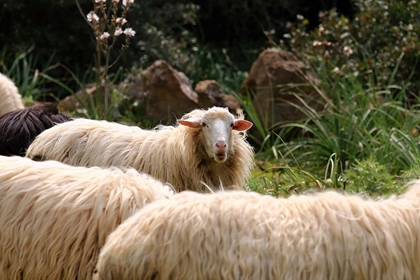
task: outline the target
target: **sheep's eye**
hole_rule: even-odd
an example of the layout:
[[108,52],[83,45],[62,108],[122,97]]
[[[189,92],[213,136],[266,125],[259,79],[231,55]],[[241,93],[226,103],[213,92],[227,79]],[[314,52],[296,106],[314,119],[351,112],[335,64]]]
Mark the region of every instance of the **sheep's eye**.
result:
[[234,127],[234,123],[230,124],[230,127],[233,128]]
[[203,122],[201,125],[203,126],[201,127],[208,127],[208,125],[207,124]]

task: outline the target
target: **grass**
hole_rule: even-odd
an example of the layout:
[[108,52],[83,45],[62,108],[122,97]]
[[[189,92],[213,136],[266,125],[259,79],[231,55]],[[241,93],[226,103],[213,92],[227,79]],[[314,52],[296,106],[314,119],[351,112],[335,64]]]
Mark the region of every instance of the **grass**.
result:
[[[318,74],[322,81],[321,87],[328,98],[327,106],[321,113],[306,106],[297,107],[308,117],[304,121],[282,125],[281,129],[296,129],[311,134],[310,138],[301,136],[289,142],[279,141],[269,148],[265,147],[263,153],[271,155],[271,162],[282,175],[277,174],[270,178],[281,178],[287,175],[295,185],[302,186],[319,184],[324,188],[338,188],[355,192],[363,192],[373,195],[395,193],[399,193],[405,181],[399,180],[399,176],[406,171],[416,166],[419,158],[419,138],[412,135],[412,131],[419,123],[419,112],[417,108],[407,108],[403,101],[406,94],[404,86],[389,85],[381,89],[373,87],[364,87],[359,80],[349,76],[333,80],[319,72]],[[274,179],[278,184],[272,184],[271,191],[276,192],[288,185],[287,180],[281,179]],[[272,192],[265,187],[264,192]],[[276,153],[281,155],[280,161]],[[257,184],[252,181],[251,185]]]

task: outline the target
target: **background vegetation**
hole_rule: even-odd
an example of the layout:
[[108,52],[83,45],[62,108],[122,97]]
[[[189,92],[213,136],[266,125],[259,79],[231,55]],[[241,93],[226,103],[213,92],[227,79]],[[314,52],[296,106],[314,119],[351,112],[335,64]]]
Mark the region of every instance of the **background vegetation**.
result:
[[[0,12],[0,71],[14,80],[28,104],[37,101],[56,101],[81,89],[90,83],[98,83],[105,74],[106,81],[103,94],[109,94],[118,120],[135,124],[141,116],[133,114],[120,105],[122,94],[113,87],[129,74],[137,73],[158,59],[164,59],[184,73],[195,83],[203,79],[216,79],[226,92],[234,95],[241,101],[247,116],[257,125],[264,127],[256,117],[248,97],[240,95],[239,89],[256,57],[265,47],[275,47],[292,51],[312,69],[321,82],[315,86],[327,103],[322,113],[305,106],[299,107],[308,118],[300,122],[284,125],[273,131],[262,131],[265,141],[255,144],[256,156],[256,169],[248,187],[259,192],[285,196],[311,188],[333,188],[373,195],[384,195],[403,192],[405,183],[420,175],[419,117],[418,99],[420,87],[419,57],[420,5],[417,1],[390,0],[314,1],[262,1],[136,0],[127,14],[128,26],[135,30],[136,34],[115,65],[105,71],[101,70],[95,34],[83,17],[99,4],[92,0],[64,1],[40,0],[23,2],[4,0]],[[109,110],[100,99],[91,104],[86,104],[85,116],[93,118],[109,118]],[[299,137],[287,142],[281,137],[291,129],[300,131]],[[104,54],[109,61],[115,61],[120,53],[117,47]],[[119,45],[125,44],[123,40],[116,38]]]

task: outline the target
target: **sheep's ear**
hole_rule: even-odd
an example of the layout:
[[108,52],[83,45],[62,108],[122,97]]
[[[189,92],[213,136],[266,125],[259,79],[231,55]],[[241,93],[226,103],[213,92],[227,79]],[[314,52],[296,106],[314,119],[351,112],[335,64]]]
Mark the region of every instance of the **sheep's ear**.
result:
[[193,128],[197,128],[201,127],[201,120],[199,119],[190,119],[186,120],[178,120],[178,123],[181,125],[187,126]]
[[253,126],[253,123],[249,121],[245,120],[235,120],[234,123],[233,129],[236,130],[241,131],[245,131],[249,129]]

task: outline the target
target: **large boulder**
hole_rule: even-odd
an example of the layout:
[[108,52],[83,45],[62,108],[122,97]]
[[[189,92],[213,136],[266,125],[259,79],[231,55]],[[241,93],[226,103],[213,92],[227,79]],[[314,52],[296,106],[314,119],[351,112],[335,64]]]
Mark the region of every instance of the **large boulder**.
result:
[[214,106],[223,107],[227,107],[230,111],[234,113],[238,113],[241,109],[239,101],[233,96],[224,93],[220,85],[214,80],[206,80],[198,82],[195,88],[196,93],[197,91],[198,99],[198,105],[203,108],[208,108]]
[[144,96],[145,112],[146,116],[157,122],[164,123],[172,122],[186,113],[194,109],[198,108],[198,99],[197,94],[193,91],[192,86],[188,78],[181,72],[179,72],[174,69],[164,60],[158,60],[140,74],[140,80]]
[[[304,106],[299,97],[309,106],[318,110],[323,107],[323,100],[314,86],[318,83],[317,78],[308,71],[308,67],[293,54],[276,48],[263,50],[257,59],[253,64],[247,77],[241,87],[241,93],[246,96],[250,95],[252,99],[252,104],[259,118],[265,126],[265,130],[269,131],[283,124],[298,121],[306,118],[306,114],[296,107]],[[249,133],[258,139],[261,137],[255,127]]]
[[187,76],[183,73],[176,70],[164,60],[158,60],[145,70],[138,74],[132,75],[125,80],[120,87],[121,91],[126,92],[130,103],[141,104],[142,110],[137,113],[156,123],[169,124],[173,124],[175,120],[190,111],[202,107],[198,104],[201,99],[203,108],[212,106],[210,99],[205,96],[201,97],[195,92]]
[[193,91],[191,83],[184,73],[177,71],[164,60],[158,60],[142,72],[130,74],[124,81],[119,84],[119,91],[125,95],[121,110],[131,110],[136,116],[140,116],[145,119],[138,122],[148,126],[152,126],[157,123],[164,124],[173,124],[177,118],[179,118],[187,112],[198,108],[198,99],[197,94]]
[[202,108],[206,109],[213,106],[229,107],[233,113],[239,109],[239,102],[233,97],[222,92],[221,88],[216,81],[210,80],[201,81],[195,86],[195,92],[187,76],[183,73],[176,70],[164,60],[158,60],[142,72],[138,74],[129,76],[120,86],[120,90],[127,94],[128,103],[142,104],[142,110],[139,114],[157,123],[168,124],[172,124],[183,115],[195,109]]

